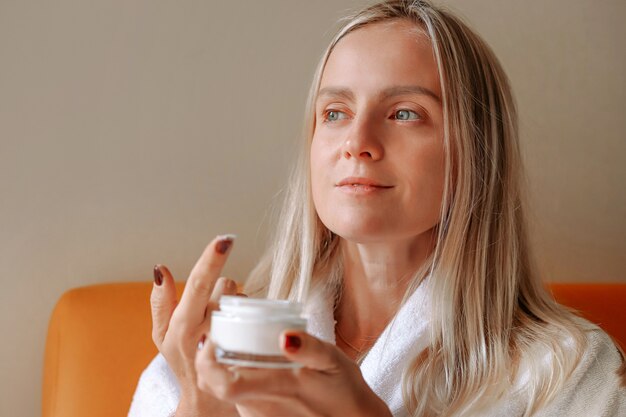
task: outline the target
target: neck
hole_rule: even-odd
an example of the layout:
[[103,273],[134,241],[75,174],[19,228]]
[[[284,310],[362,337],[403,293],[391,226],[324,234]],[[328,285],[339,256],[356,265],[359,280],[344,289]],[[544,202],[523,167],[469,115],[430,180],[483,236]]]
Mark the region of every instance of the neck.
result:
[[433,250],[434,232],[430,231],[417,237],[374,243],[356,243],[342,240],[341,245],[344,269],[342,296],[336,309],[337,331],[344,340],[358,348],[366,348],[368,343],[378,337],[395,314],[414,275],[423,264]]

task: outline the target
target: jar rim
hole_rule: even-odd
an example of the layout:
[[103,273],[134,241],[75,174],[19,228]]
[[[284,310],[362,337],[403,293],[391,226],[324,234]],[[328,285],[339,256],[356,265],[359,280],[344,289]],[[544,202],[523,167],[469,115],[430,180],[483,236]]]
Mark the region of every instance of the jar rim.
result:
[[273,300],[265,299],[223,295],[219,301],[220,310],[225,311],[230,311],[234,312],[244,310],[252,309],[263,312],[285,314],[285,313],[298,314],[302,312],[302,303],[285,300]]
[[254,312],[250,312],[250,314],[246,314],[247,312],[238,315],[231,312],[216,310],[212,312],[212,318],[218,320],[226,320],[230,322],[245,323],[289,323],[295,326],[303,325],[306,326],[307,322],[307,317],[298,316],[293,314],[278,314],[266,315],[254,314]]

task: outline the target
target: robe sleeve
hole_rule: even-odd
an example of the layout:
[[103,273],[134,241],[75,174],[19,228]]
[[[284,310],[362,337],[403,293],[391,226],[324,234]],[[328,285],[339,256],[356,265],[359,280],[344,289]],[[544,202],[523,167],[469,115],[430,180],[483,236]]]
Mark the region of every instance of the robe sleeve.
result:
[[170,369],[164,357],[159,353],[143,372],[140,378],[129,410],[128,417],[173,417],[177,408],[180,396],[180,388],[176,378]]

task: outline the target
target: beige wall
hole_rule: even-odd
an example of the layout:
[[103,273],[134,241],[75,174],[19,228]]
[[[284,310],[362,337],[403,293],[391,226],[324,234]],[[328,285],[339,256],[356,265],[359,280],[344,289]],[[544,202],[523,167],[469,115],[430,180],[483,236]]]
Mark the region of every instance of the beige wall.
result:
[[[37,2],[30,0],[0,0],[0,242],[1,289],[0,294],[0,416],[33,416],[39,414],[42,353],[48,316],[57,298],[70,287],[115,280],[150,280],[153,263],[167,263],[178,278],[184,278],[205,244],[216,233],[232,232],[240,235],[226,274],[242,279],[252,266],[266,239],[268,210],[283,182],[292,157],[310,76],[337,17],[359,0],[311,1],[80,1]],[[626,281],[626,225],[624,112],[626,62],[620,41],[626,38],[621,18],[626,15],[626,1],[565,0],[537,1],[455,0],[448,3],[463,13],[492,45],[508,70],[518,97],[534,210],[534,237],[547,278],[562,281]]]

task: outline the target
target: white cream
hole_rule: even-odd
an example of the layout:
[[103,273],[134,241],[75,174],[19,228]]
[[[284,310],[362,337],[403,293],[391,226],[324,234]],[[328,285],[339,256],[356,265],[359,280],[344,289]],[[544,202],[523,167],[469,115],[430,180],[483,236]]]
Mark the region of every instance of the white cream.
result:
[[270,368],[285,368],[299,366],[284,357],[280,345],[280,334],[287,329],[306,330],[306,319],[301,316],[302,310],[302,304],[285,301],[258,299],[234,296],[222,296],[220,300],[220,310],[212,312],[211,329],[211,340],[216,346],[216,357],[218,362],[243,366]]

